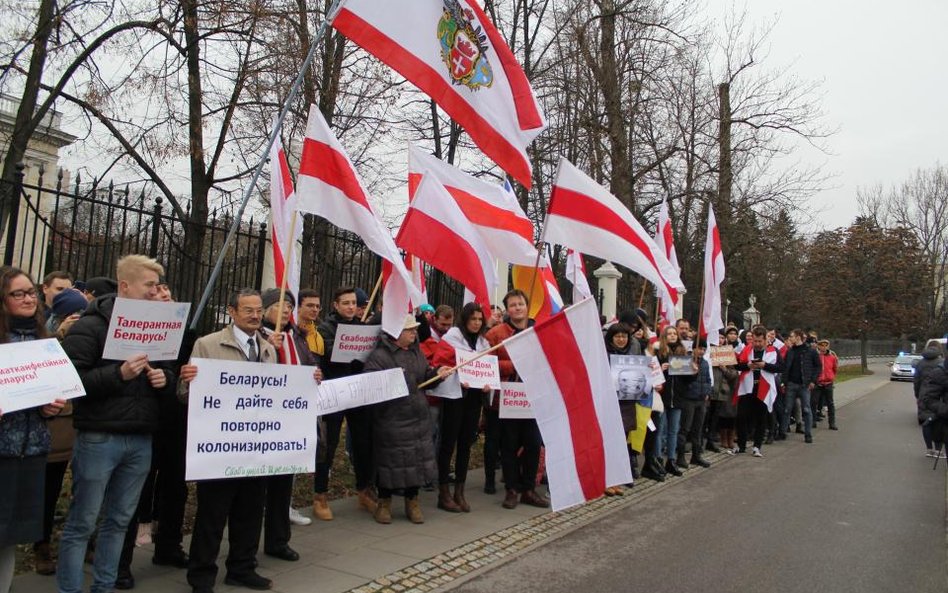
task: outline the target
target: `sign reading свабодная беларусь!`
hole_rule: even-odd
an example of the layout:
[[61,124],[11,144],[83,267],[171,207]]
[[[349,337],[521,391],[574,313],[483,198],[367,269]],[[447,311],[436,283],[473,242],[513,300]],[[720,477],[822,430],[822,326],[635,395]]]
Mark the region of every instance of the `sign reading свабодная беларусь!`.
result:
[[186,326],[190,303],[151,301],[117,297],[115,301],[102,358],[109,360],[126,360],[138,354],[145,354],[152,361],[177,360]]
[[200,359],[192,359],[200,371],[190,386],[188,421],[186,480],[196,480],[314,472],[315,459],[317,416],[409,395],[403,371],[396,369],[363,374],[327,381],[317,386],[313,377],[314,367]]
[[70,399],[85,395],[84,388],[74,366],[56,339],[31,340],[0,345],[0,409],[5,413],[48,404],[57,399]]
[[337,328],[333,345],[333,350],[330,361],[336,363],[346,363],[355,360],[365,361],[376,345],[381,335],[381,325],[360,325],[340,323]]

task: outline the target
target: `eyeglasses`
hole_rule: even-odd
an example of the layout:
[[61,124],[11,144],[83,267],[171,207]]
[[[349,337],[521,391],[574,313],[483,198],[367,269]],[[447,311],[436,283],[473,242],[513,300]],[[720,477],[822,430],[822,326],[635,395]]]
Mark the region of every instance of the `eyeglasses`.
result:
[[17,290],[9,292],[8,296],[17,301],[21,301],[27,298],[37,298],[37,291],[34,289],[30,289],[26,290]]

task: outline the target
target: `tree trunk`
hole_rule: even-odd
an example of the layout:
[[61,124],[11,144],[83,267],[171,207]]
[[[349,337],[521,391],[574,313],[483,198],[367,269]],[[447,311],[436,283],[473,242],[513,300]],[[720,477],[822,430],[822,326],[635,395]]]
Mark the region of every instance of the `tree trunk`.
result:
[[33,49],[21,99],[18,108],[6,155],[3,162],[2,179],[8,182],[0,196],[0,229],[5,228],[13,199],[12,193],[16,166],[24,158],[29,141],[39,122],[33,117],[36,109],[45,63],[48,53],[48,42],[51,35],[55,8],[55,0],[41,0],[38,11],[38,23],[33,42]]
[[186,60],[188,76],[188,128],[191,200],[191,205],[186,224],[184,243],[185,253],[192,255],[183,259],[180,281],[184,283],[186,295],[204,283],[205,279],[201,265],[203,258],[203,242],[206,232],[206,224],[209,215],[208,196],[213,180],[208,177],[204,155],[204,141],[202,111],[202,86],[200,48],[200,35],[198,17],[198,0],[182,0],[186,46]]
[[622,97],[615,54],[616,46],[616,12],[614,0],[607,0],[601,3],[600,36],[600,58],[602,76],[600,81],[604,99],[608,134],[610,145],[610,191],[631,210],[635,210],[632,197],[631,178],[631,168],[629,164],[629,150],[624,123],[627,116],[622,109]]

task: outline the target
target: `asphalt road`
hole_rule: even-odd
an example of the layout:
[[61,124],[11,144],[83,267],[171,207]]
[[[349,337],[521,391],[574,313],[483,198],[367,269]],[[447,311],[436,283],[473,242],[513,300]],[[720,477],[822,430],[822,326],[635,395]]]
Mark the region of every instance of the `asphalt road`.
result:
[[815,430],[813,444],[805,445],[800,434],[788,441],[765,447],[763,460],[742,455],[565,536],[462,583],[454,591],[466,593],[529,592],[724,592],[943,593],[948,590],[946,575],[946,467],[943,459],[934,473],[931,458],[925,458],[909,383],[886,383],[839,411],[840,431]]

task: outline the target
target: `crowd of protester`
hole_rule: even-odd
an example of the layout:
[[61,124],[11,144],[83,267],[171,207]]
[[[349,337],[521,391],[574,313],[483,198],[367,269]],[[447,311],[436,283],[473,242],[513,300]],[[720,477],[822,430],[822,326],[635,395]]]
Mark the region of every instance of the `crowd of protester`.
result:
[[[335,451],[343,443],[355,473],[356,504],[381,525],[393,523],[393,497],[404,498],[404,514],[411,523],[424,523],[419,491],[438,488],[436,508],[449,513],[476,512],[466,490],[473,448],[483,433],[484,494],[497,495],[503,508],[551,506],[540,487],[545,481],[543,440],[535,420],[501,418],[496,391],[446,382],[459,352],[472,353],[495,347],[502,381],[519,381],[519,375],[501,342],[532,326],[527,293],[514,289],[489,311],[469,302],[457,312],[446,304],[407,314],[399,336],[384,335],[366,361],[331,362],[338,326],[374,323],[382,305],[373,306],[362,288],[342,287],[335,291],[326,316],[317,291],[234,290],[226,306],[231,323],[210,335],[186,338],[178,362],[153,362],[141,354],[124,361],[101,358],[115,299],[173,300],[162,265],[146,256],[129,255],[118,261],[115,278],[93,278],[81,283],[64,272],[52,272],[37,286],[26,272],[10,267],[0,268],[0,343],[56,337],[72,361],[87,392],[83,398],[0,415],[0,593],[10,589],[16,544],[33,543],[36,573],[55,576],[60,593],[83,591],[84,563],[92,563],[93,593],[135,588],[131,559],[137,546],[154,542],[153,563],[187,570],[187,580],[196,593],[210,593],[218,579],[217,561],[225,528],[228,534],[225,583],[257,590],[271,589],[271,581],[256,571],[261,534],[264,554],[292,563],[301,557],[290,545],[292,525],[308,525],[312,520],[292,507],[294,475],[198,481],[196,514],[189,551],[183,549],[182,529],[188,492],[185,480],[188,388],[199,372],[189,357],[312,366],[314,382],[385,369],[402,368],[410,394],[405,397],[320,417],[311,515],[318,521],[334,520],[328,493]],[[642,429],[640,407],[652,425],[640,446],[627,446],[634,482],[607,488],[604,495],[620,495],[640,477],[661,481],[681,475],[691,466],[709,467],[705,452],[746,453],[762,458],[764,445],[787,439],[792,424],[808,444],[827,409],[829,430],[837,430],[833,391],[838,361],[828,341],[795,329],[785,337],[760,325],[744,331],[730,325],[715,336],[697,336],[686,319],[654,329],[639,309],[604,325],[604,345],[608,354],[652,356],[665,381],[659,386],[635,389],[638,399],[621,399],[619,409],[627,435]],[[918,384],[920,419],[934,441],[943,442],[940,418],[948,419],[944,365],[931,364],[930,381]],[[72,473],[69,507],[55,557],[51,540],[54,515],[68,467]],[[732,346],[737,364],[711,367],[705,353],[716,345]],[[669,372],[673,357],[690,357],[691,373]]]

